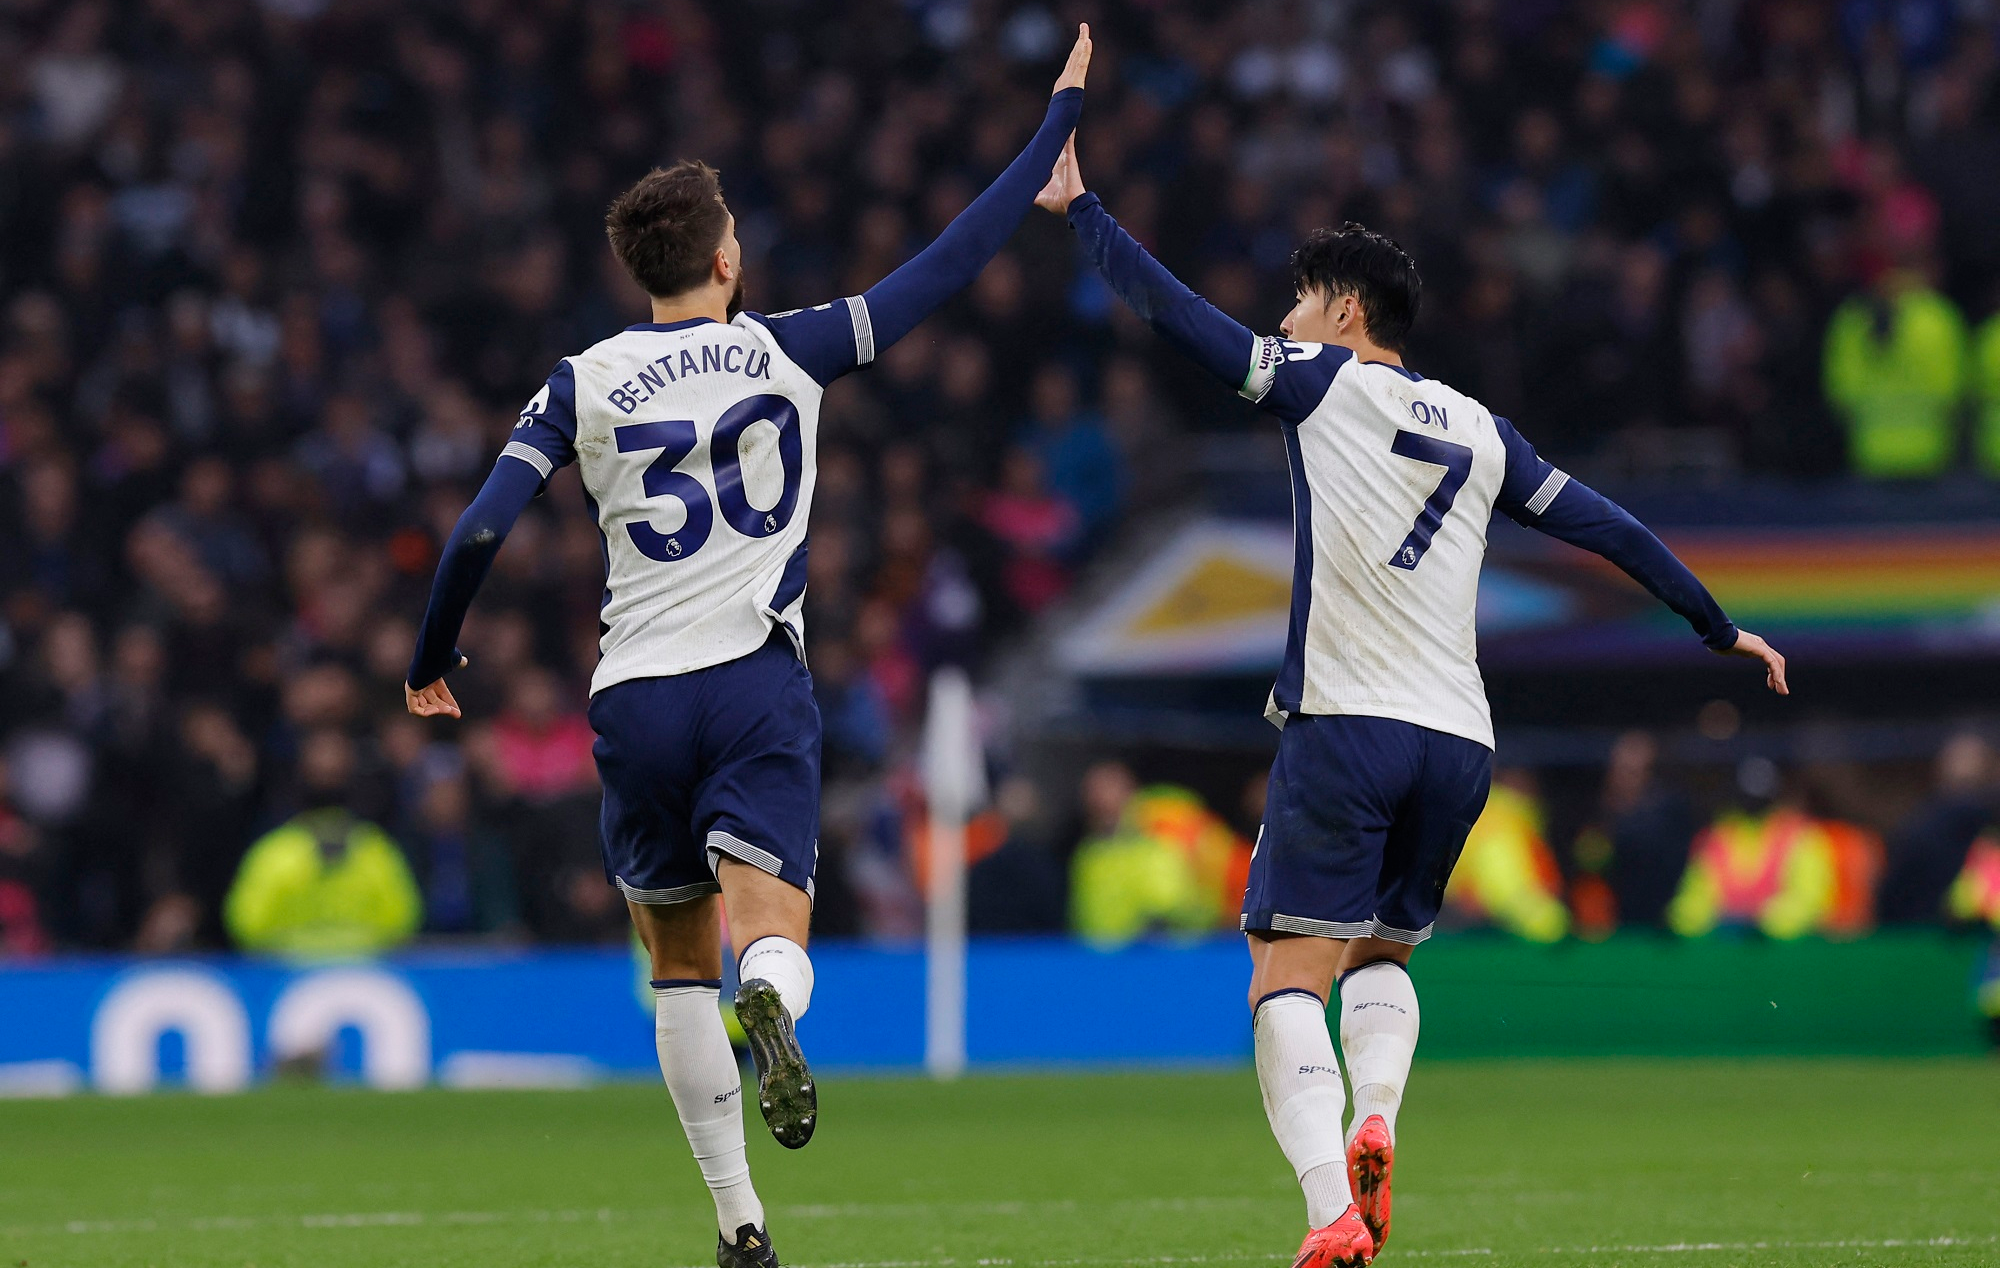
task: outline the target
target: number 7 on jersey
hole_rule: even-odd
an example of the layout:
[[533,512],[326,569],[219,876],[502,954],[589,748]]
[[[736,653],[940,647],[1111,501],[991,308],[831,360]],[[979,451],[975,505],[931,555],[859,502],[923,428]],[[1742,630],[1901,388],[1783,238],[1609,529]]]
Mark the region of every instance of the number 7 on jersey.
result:
[[1391,566],[1412,571],[1418,566],[1472,470],[1473,451],[1470,447],[1405,430],[1399,430],[1392,444],[1393,454],[1420,462],[1444,467],[1444,473],[1425,503],[1409,533],[1388,562]]

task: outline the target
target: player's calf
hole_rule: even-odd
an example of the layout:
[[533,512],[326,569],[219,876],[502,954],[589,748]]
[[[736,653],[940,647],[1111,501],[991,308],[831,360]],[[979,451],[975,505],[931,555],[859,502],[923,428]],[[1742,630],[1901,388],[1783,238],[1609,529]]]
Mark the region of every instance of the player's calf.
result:
[[1352,1205],[1340,1127],[1346,1099],[1341,1074],[1327,1025],[1325,1004],[1320,997],[1304,990],[1287,989],[1259,1002],[1253,1021],[1257,1073],[1270,1126],[1283,1153],[1293,1167],[1306,1201],[1309,1228],[1320,1229],[1336,1223]]
[[764,1211],[750,1179],[742,1124],[740,1075],[718,1008],[719,981],[712,979],[656,979],[653,983],[656,1000],[656,1043],[661,1068],[691,1149],[714,1199],[720,1236],[726,1245],[733,1230],[764,1225]]

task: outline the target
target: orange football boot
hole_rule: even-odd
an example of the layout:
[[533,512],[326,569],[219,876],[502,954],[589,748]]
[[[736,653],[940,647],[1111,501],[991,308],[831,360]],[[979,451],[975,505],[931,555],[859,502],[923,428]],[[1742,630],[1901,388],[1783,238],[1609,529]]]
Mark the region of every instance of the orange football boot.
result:
[[1308,1233],[1291,1268],[1365,1268],[1374,1257],[1375,1247],[1357,1206],[1351,1203],[1345,1213],[1332,1223]]
[[1389,1235],[1391,1214],[1391,1182],[1394,1154],[1393,1142],[1385,1121],[1380,1115],[1371,1115],[1356,1133],[1347,1150],[1349,1178],[1359,1211],[1377,1252],[1386,1244]]

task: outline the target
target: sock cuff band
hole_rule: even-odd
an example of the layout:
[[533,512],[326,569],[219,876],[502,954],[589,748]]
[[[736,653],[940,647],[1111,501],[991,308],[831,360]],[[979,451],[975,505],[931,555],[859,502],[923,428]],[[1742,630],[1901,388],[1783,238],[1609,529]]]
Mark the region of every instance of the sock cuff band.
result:
[[723,982],[719,979],[650,979],[650,986],[656,991],[683,988],[705,988],[719,991]]
[[1305,996],[1324,1008],[1327,1003],[1317,993],[1303,988],[1286,988],[1266,994],[1258,999],[1253,1007],[1253,1018],[1268,1003],[1283,996],[1296,995]]
[[1379,967],[1386,967],[1393,968],[1407,977],[1409,976],[1407,966],[1395,960],[1386,958],[1371,961],[1339,975],[1336,982],[1336,986],[1342,986],[1350,978],[1369,969]]
[[738,959],[738,966],[761,946],[768,942],[780,942],[804,954],[804,948],[794,941],[779,934],[769,934],[757,939],[744,948]]

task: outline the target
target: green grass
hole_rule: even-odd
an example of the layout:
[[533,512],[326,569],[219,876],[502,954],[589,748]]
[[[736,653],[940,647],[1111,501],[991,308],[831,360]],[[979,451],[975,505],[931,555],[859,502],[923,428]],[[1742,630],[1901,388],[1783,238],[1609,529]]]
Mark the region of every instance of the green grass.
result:
[[[1401,1127],[1395,1238],[1381,1264],[1463,1260],[1481,1265],[1991,1265],[2000,1257],[2000,1066],[1972,1060],[1831,1062],[1572,1062],[1420,1065]],[[712,1263],[713,1217],[662,1087],[633,1085],[570,1093],[271,1091],[240,1097],[0,1103],[0,1265],[425,1266],[700,1266]],[[787,1265],[1160,1264],[1286,1265],[1303,1231],[1303,1205],[1264,1124],[1253,1079],[1246,1073],[977,1077],[951,1087],[904,1080],[826,1080],[820,1135],[798,1155],[779,1150],[754,1121],[753,1164]]]

